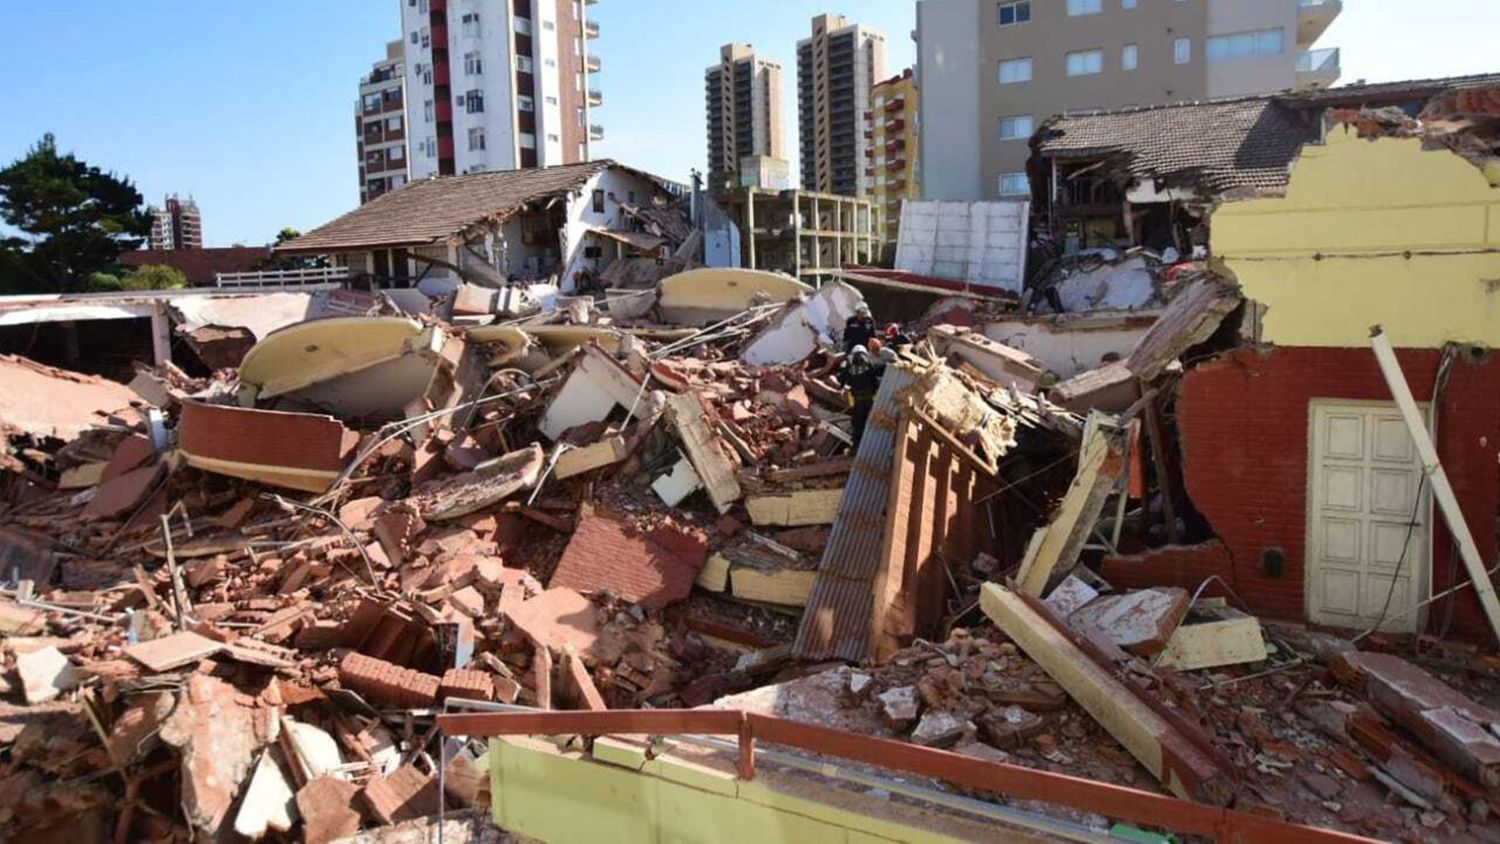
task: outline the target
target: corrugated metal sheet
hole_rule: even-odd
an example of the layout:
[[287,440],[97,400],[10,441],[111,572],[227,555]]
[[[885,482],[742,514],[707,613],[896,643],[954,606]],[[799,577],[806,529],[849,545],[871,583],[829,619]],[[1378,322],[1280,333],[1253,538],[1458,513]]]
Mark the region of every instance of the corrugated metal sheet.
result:
[[891,470],[896,452],[897,394],[915,382],[915,373],[905,365],[888,367],[838,509],[838,513],[792,650],[799,659],[826,659],[863,660],[868,656],[874,600],[872,583],[880,568],[880,555],[887,515]]

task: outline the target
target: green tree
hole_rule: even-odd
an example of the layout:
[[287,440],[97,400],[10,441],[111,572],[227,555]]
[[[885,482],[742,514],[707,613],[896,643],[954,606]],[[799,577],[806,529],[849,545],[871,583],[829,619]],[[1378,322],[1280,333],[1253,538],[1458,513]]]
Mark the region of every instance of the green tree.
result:
[[122,290],[122,282],[118,276],[107,272],[93,272],[89,277],[85,289],[90,292],[115,292]]
[[176,268],[164,265],[142,265],[120,280],[120,289],[129,291],[165,290],[186,288],[189,284],[185,274]]
[[303,235],[298,229],[291,227],[286,227],[279,231],[276,236],[274,241],[273,246],[279,246],[296,239]]
[[150,216],[142,209],[143,197],[129,180],[89,165],[70,154],[59,154],[54,137],[48,134],[22,158],[0,171],[0,220],[22,235],[0,239],[0,267],[7,268],[9,287],[22,292],[73,292],[85,289],[92,274],[112,269],[121,253],[138,248],[150,230]]

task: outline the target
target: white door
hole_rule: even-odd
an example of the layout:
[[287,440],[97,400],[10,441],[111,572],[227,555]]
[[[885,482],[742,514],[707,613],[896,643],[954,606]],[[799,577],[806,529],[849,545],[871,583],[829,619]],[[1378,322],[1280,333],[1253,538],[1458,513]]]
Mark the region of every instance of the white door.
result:
[[1425,621],[1425,613],[1413,610],[1425,593],[1429,568],[1428,489],[1421,481],[1420,462],[1406,426],[1394,404],[1321,401],[1312,402],[1306,592],[1310,622],[1365,630],[1379,619],[1389,599],[1381,631],[1417,632]]

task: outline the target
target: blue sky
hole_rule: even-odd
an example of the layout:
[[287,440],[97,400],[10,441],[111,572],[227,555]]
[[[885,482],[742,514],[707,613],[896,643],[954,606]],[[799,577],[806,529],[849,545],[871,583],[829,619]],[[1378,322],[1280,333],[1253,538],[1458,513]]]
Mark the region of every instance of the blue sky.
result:
[[[207,245],[267,242],[284,225],[307,230],[353,207],[358,200],[352,113],[358,79],[398,33],[398,0],[5,0],[0,3],[0,32],[11,34],[0,56],[0,164],[16,159],[46,131],[89,162],[130,176],[150,201],[172,191],[195,195],[203,209]],[[723,42],[750,42],[786,67],[787,144],[794,150],[795,46],[819,11],[839,11],[886,32],[891,73],[913,61],[914,0],[601,0],[592,10],[600,24],[605,106],[597,115],[608,136],[597,152],[681,180],[704,160],[702,74]],[[1344,81],[1380,81],[1500,70],[1492,34],[1500,29],[1500,3],[1495,0],[1346,0],[1344,13],[1319,45],[1343,47]]]

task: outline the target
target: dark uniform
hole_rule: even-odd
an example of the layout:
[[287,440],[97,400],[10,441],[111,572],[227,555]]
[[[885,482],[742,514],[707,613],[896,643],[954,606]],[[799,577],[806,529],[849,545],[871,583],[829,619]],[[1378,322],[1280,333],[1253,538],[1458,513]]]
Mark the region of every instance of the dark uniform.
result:
[[857,448],[873,408],[873,403],[884,372],[884,367],[871,361],[867,350],[860,346],[855,348],[844,362],[839,373],[839,380],[850,392],[850,412],[854,441]]
[[852,352],[855,347],[868,347],[869,341],[876,336],[876,328],[873,317],[855,314],[847,319],[842,338],[845,355]]

